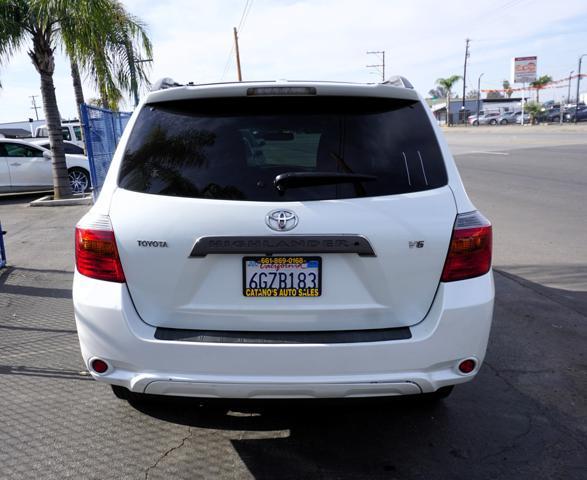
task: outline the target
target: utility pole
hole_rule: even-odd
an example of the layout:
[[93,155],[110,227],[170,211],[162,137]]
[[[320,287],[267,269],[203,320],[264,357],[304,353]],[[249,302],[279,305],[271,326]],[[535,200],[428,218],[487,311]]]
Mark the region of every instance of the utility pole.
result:
[[385,51],[367,51],[366,54],[372,54],[379,55],[381,59],[381,63],[380,64],[372,65],[366,65],[367,68],[374,68],[381,69],[382,78],[382,82],[385,82]]
[[36,120],[39,120],[38,112],[39,106],[37,106],[36,102],[36,98],[38,98],[38,95],[34,95],[30,96],[32,104],[31,110],[32,109],[34,109],[36,118]]
[[464,63],[463,84],[463,88],[462,103],[461,112],[463,123],[465,123],[465,109],[466,87],[467,64],[467,63],[469,56],[469,46],[470,40],[468,37],[466,40],[466,47]]
[[[567,104],[570,104],[570,93],[571,89],[572,77],[574,70],[572,70],[569,74],[568,83],[568,87]],[[561,103],[560,110],[560,123],[562,126],[563,120],[564,112],[562,104]]]
[[587,56],[587,54],[584,54],[579,57],[578,71],[577,82],[576,97],[575,118],[575,124],[577,121],[577,115],[579,103],[580,88],[581,74],[582,58],[586,56]]
[[479,126],[479,120],[480,102],[480,86],[481,78],[484,74],[485,73],[481,73],[478,78],[477,100],[477,126]]
[[235,45],[236,63],[237,67],[238,81],[241,82],[242,80],[240,57],[238,38],[237,28],[235,27],[233,28]]

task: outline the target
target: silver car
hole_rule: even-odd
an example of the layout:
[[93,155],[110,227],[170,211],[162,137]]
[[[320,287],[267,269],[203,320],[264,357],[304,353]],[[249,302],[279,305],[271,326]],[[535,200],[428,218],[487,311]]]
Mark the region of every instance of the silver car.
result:
[[498,121],[498,117],[500,116],[500,112],[491,112],[483,115],[479,115],[479,117],[475,116],[470,119],[470,123],[473,125],[497,125]]

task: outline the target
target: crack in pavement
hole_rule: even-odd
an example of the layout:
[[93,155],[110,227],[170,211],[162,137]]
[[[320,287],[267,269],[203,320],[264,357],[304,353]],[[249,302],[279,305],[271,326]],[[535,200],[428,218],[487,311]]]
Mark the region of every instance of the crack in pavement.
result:
[[183,438],[179,444],[171,448],[166,451],[157,459],[155,463],[150,466],[145,470],[145,474],[144,479],[147,480],[151,471],[156,468],[163,459],[167,457],[170,453],[183,447],[186,441],[191,437],[193,432],[191,427],[188,427],[188,434]]
[[[549,409],[538,402],[532,397],[520,389],[512,382],[500,373],[501,372],[486,360],[482,363],[488,366],[493,371],[495,375],[511,388],[524,397],[528,399],[529,403],[534,405],[538,412],[546,418],[554,429],[560,430],[574,440],[582,449],[587,451],[587,446],[582,438],[582,433],[578,436],[576,432],[562,424],[562,422],[554,418],[553,417]],[[530,419],[530,425],[532,424],[531,419],[532,414],[524,414]],[[526,432],[523,436],[528,434]]]
[[524,414],[527,420],[528,424],[524,432],[520,433],[513,438],[509,444],[501,448],[497,451],[493,453],[484,456],[479,460],[483,461],[496,456],[501,455],[507,452],[517,446],[518,442],[523,438],[527,436],[531,432],[533,425],[532,414]]

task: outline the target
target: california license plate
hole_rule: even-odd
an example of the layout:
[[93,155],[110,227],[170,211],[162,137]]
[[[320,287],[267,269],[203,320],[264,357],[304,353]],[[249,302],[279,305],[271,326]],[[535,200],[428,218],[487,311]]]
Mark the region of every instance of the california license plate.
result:
[[243,257],[243,294],[247,297],[317,297],[321,295],[321,257],[314,257],[270,256],[272,257]]

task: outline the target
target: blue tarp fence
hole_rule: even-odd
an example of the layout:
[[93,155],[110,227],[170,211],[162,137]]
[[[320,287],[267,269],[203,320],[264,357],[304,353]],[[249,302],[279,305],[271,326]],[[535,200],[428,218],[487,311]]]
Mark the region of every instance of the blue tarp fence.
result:
[[118,142],[131,115],[131,112],[114,112],[110,110],[85,104],[82,104],[81,108],[82,124],[83,129],[87,155],[89,160],[91,181],[92,181],[94,200],[96,199],[102,186]]
[[4,242],[4,235],[6,233],[2,230],[2,226],[0,222],[0,268],[4,268],[5,267],[7,262],[5,249]]

